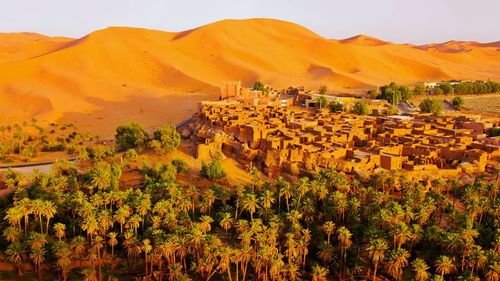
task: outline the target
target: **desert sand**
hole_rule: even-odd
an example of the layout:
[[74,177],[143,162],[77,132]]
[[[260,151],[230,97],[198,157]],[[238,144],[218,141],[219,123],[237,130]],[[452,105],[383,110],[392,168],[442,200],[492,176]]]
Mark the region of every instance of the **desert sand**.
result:
[[333,91],[354,92],[372,88],[392,81],[408,84],[425,81],[438,81],[450,79],[483,79],[500,80],[500,43],[450,42],[420,46],[392,43],[363,35],[341,40],[325,38],[301,26],[288,22],[269,19],[250,19],[246,20],[225,20],[178,33],[123,27],[113,27],[97,31],[78,39],[51,37],[30,33],[0,34],[0,124],[18,122],[34,117],[43,121],[71,122],[104,136],[111,135],[115,125],[131,120],[143,121],[148,128],[163,123],[174,124],[189,116],[195,108],[197,99],[216,99],[219,87],[225,81],[241,80],[244,86],[250,86],[257,79],[279,88],[294,85],[316,88],[325,83]]

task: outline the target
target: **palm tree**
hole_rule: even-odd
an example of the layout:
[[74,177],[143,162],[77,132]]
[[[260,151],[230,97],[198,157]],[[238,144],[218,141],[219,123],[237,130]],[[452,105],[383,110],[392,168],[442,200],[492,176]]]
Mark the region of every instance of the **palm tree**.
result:
[[441,255],[436,261],[435,264],[436,268],[436,272],[442,276],[450,274],[456,271],[457,269],[455,264],[454,263],[453,259],[445,255]]
[[8,261],[14,264],[17,270],[18,276],[22,276],[23,274],[21,265],[25,258],[26,258],[25,253],[25,249],[24,244],[19,242],[15,242],[15,243],[10,244],[4,252],[7,256]]
[[114,216],[115,221],[119,223],[120,225],[120,235],[124,234],[123,233],[123,226],[126,222],[131,213],[130,208],[127,206],[129,205],[123,205],[117,210]]
[[289,201],[292,196],[293,192],[293,190],[292,185],[288,182],[283,180],[279,180],[283,178],[278,178],[278,180],[276,184],[278,186],[279,194],[279,198],[284,197],[286,202],[287,210],[288,213],[289,211]]
[[347,250],[352,244],[351,238],[352,234],[351,233],[346,227],[343,226],[338,229],[338,235],[339,245],[342,251],[341,252],[343,263],[341,263],[345,266],[347,258]]
[[104,247],[103,242],[104,244],[104,240],[102,237],[98,236],[97,236],[93,239],[92,243],[93,249],[97,254],[98,272],[98,279],[101,280],[102,280],[101,258],[101,249]]
[[424,281],[428,279],[429,279],[430,275],[428,271],[429,267],[424,260],[420,258],[416,258],[412,263],[411,262],[412,268],[415,273],[415,279],[418,281]]
[[233,219],[231,215],[232,214],[228,212],[224,212],[221,217],[221,222],[220,220],[219,224],[226,232],[227,235],[227,231],[231,228],[233,223]]
[[324,241],[320,244],[319,249],[319,250],[317,254],[318,258],[322,261],[324,265],[329,264],[333,259],[333,253],[334,249],[332,245],[328,242],[326,241]]
[[66,236],[65,235],[66,225],[62,223],[56,223],[55,225],[54,223],[53,230],[55,235],[58,239],[60,242],[62,238]]
[[46,234],[48,234],[49,229],[49,225],[50,219],[52,219],[56,213],[57,211],[57,210],[52,201],[44,201],[43,207],[42,214],[46,219]]
[[83,276],[84,276],[83,281],[97,281],[97,277],[94,269],[92,268],[86,268],[81,271],[81,272]]
[[387,242],[383,239],[375,239],[370,241],[370,245],[367,249],[374,267],[373,281],[375,281],[377,273],[378,265],[383,262],[383,261],[385,257],[385,251],[387,251],[388,247],[388,246]]
[[21,231],[16,227],[9,226],[3,230],[3,237],[9,242],[14,243],[19,241],[21,237]]
[[114,257],[114,247],[118,244],[117,235],[115,232],[110,232],[109,234],[108,232],[109,241],[108,239],[108,244],[111,248],[112,256],[113,259]]
[[144,252],[144,256],[145,260],[144,259],[145,267],[145,276],[147,277],[149,276],[148,269],[148,254],[152,251],[152,247],[151,243],[149,239],[144,239],[142,243],[142,251]]
[[253,214],[257,211],[255,210],[259,207],[258,203],[258,200],[255,194],[251,193],[247,193],[243,199],[242,206],[242,210],[248,211],[251,217],[251,220],[253,220]]
[[312,271],[312,280],[315,281],[327,281],[327,276],[329,272],[329,270],[328,269],[317,264],[313,266]]
[[87,242],[85,238],[81,236],[77,236],[73,238],[71,242],[71,247],[74,255],[79,258],[80,262],[80,268],[82,265],[82,257],[84,254],[86,250],[86,246]]
[[34,264],[38,275],[38,279],[41,279],[41,264],[43,264],[45,260],[45,256],[46,252],[44,248],[32,248],[31,252],[29,256],[31,260],[32,260]]
[[6,215],[5,215],[4,219],[9,222],[10,225],[19,229],[20,231],[21,229],[21,223],[20,223],[23,216],[22,210],[17,206],[7,209]]
[[274,194],[271,190],[267,189],[261,194],[260,199],[262,207],[264,209],[266,216],[273,203],[275,202]]
[[27,237],[28,231],[27,231],[29,220],[29,215],[33,213],[32,206],[32,201],[28,198],[24,198],[19,201],[18,205],[20,208],[24,218],[24,232]]
[[500,279],[500,263],[497,262],[497,261],[493,261],[488,267],[488,269],[486,273],[485,274],[486,281],[499,281]]
[[45,206],[44,201],[40,199],[33,200],[31,205],[33,213],[38,220],[39,221],[40,233],[43,233],[42,219],[42,215],[44,211]]
[[410,255],[407,250],[406,250],[402,248],[398,248],[398,249],[391,250],[388,260],[386,264],[387,271],[391,276],[397,280],[401,280],[403,276],[403,268],[407,266]]
[[214,221],[212,217],[207,215],[203,215],[201,218],[201,222],[199,223],[199,227],[201,231],[205,234],[211,230],[211,223]]
[[326,221],[323,225],[323,230],[327,236],[327,242],[330,243],[330,238],[333,233],[334,233],[336,225],[331,221]]
[[62,273],[62,277],[63,281],[67,281],[67,275],[71,264],[71,260],[70,258],[72,254],[72,252],[69,246],[64,242],[59,242],[62,243],[60,246],[57,246],[54,252],[57,259],[56,264],[60,269]]

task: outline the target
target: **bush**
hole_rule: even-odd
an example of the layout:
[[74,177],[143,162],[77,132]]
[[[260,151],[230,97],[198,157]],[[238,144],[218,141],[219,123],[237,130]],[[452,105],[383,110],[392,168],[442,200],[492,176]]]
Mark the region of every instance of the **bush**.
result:
[[147,141],[148,137],[147,133],[140,124],[133,122],[119,126],[116,130],[115,138],[120,150],[125,150],[131,148],[133,148],[144,145]]
[[463,106],[464,102],[463,98],[457,96],[453,98],[451,104],[452,102],[453,106],[458,107],[458,108],[462,106]]
[[333,113],[334,112],[339,112],[343,111],[343,105],[341,103],[334,101],[333,101],[328,104],[329,111]]
[[432,113],[438,115],[442,114],[443,106],[440,100],[436,99],[424,99],[419,105],[421,112],[426,113]]
[[202,165],[200,172],[200,176],[202,177],[210,180],[224,178],[226,177],[226,172],[221,163],[219,159],[215,159],[213,160],[207,164],[203,162]]
[[359,115],[368,115],[369,113],[368,105],[364,102],[363,101],[359,101],[354,104],[354,106],[352,112]]
[[132,148],[130,149],[128,149],[125,154],[126,157],[132,160],[136,160],[138,158],[138,154],[136,150]]
[[182,173],[186,174],[188,172],[188,168],[186,162],[184,160],[180,159],[174,159],[173,161],[172,159],[172,164],[175,168],[177,172],[178,173]]
[[165,152],[172,152],[176,150],[179,145],[181,141],[181,137],[174,127],[166,126],[155,130],[154,135],[154,139],[150,144],[153,149],[158,153]]
[[394,115],[398,115],[400,113],[397,107],[393,106],[394,105],[389,105],[385,113],[385,115],[389,116]]

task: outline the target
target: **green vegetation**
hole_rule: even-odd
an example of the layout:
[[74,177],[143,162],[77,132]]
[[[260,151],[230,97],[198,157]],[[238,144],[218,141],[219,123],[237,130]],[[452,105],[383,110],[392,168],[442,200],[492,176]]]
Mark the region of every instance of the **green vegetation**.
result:
[[175,151],[181,142],[181,138],[180,134],[176,131],[175,127],[166,126],[158,129],[154,131],[154,135],[153,139],[150,144],[153,149],[158,153],[166,153],[170,152]]
[[396,115],[400,114],[400,112],[397,107],[393,105],[389,105],[385,113],[385,115],[389,116]]
[[319,108],[323,108],[328,106],[328,102],[327,98],[323,95],[322,95],[318,97],[315,101],[317,107]]
[[126,150],[132,148],[136,148],[144,145],[148,140],[148,134],[139,123],[133,122],[119,126],[116,130],[115,138],[117,143],[120,150]]
[[[384,86],[380,87],[380,95],[377,96],[377,98],[385,100],[392,104],[396,104],[402,101],[406,101],[412,99],[415,94],[415,90],[411,90],[408,86],[402,85],[398,85],[392,81],[389,85]],[[417,94],[420,94],[421,88],[417,86]]]
[[352,111],[352,112],[359,115],[368,115],[369,113],[368,105],[363,101],[357,101],[354,105]]
[[217,179],[225,178],[226,176],[226,172],[221,163],[219,159],[217,158],[218,159],[214,159],[207,164],[202,162],[202,166],[200,172],[200,176],[204,178],[212,180]]
[[420,103],[419,108],[420,106],[420,111],[424,113],[430,113],[438,115],[442,114],[443,108],[443,106],[440,100],[436,99],[425,99]]
[[328,108],[332,113],[337,112],[342,112],[343,110],[343,105],[339,102],[333,101],[328,104]]
[[438,87],[434,89],[434,94],[453,94],[457,95],[468,94],[479,94],[496,93],[500,92],[500,83],[495,82],[491,81],[478,81],[474,82],[460,82],[452,83],[441,83]]
[[[45,280],[160,280],[197,280],[408,280],[497,280],[500,273],[499,169],[494,175],[469,176],[466,181],[437,179],[422,184],[394,171],[383,171],[372,174],[368,179],[358,180],[342,174],[331,168],[321,170],[316,174],[290,182],[280,178],[265,182],[254,165],[250,170],[252,181],[244,185],[228,186],[226,182],[209,182],[208,186],[197,186],[177,176],[187,167],[182,160],[149,164],[144,159],[139,168],[127,166],[113,147],[98,145],[84,148],[88,158],[79,168],[66,161],[57,162],[50,173],[35,172],[29,177],[9,169],[2,175],[1,181],[16,190],[0,202],[0,250],[4,261],[13,264],[16,276],[4,274],[0,277],[18,280],[38,278]],[[203,166],[201,175],[209,179],[223,178],[226,174],[218,158]],[[140,173],[144,178],[139,184],[125,185],[124,178],[129,173]],[[134,155],[135,150],[129,149],[122,155]]]
[[464,105],[464,101],[462,97],[459,97],[457,96],[453,98],[451,102],[453,106],[457,107],[458,108],[462,107]]
[[259,91],[263,91],[264,93],[265,87],[264,83],[260,81],[256,81],[253,86],[252,89],[252,90]]
[[8,163],[23,161],[21,162],[27,162],[37,157],[42,153],[49,152],[60,152],[65,151],[69,154],[77,154],[84,149],[83,143],[94,139],[90,134],[82,135],[76,131],[68,132],[68,128],[73,128],[73,124],[67,124],[60,127],[56,123],[51,124],[52,129],[50,130],[37,124],[35,119],[30,123],[25,122],[21,125],[18,124],[5,126],[0,126],[0,161]]
[[491,134],[490,135],[495,137],[496,136],[500,136],[500,128],[494,128],[491,130]]

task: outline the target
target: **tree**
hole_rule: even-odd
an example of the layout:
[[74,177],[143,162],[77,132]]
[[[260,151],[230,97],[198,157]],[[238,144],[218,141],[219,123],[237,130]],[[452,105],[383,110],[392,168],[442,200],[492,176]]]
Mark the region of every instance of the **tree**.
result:
[[328,101],[326,97],[322,94],[316,99],[316,101],[315,102],[317,107],[320,108],[320,109],[325,107],[328,106]]
[[264,91],[265,86],[264,83],[263,83],[260,81],[256,81],[253,86],[252,89],[252,90],[257,91]]
[[66,225],[62,223],[56,223],[55,225],[54,223],[53,230],[55,235],[58,239],[60,242],[62,238],[66,236],[65,235]]
[[415,273],[415,279],[418,281],[424,281],[428,279],[429,279],[430,275],[428,271],[429,267],[424,260],[420,258],[416,258],[412,263],[411,262],[412,268]]
[[17,270],[18,276],[22,276],[23,274],[21,265],[24,260],[26,257],[25,252],[25,248],[23,244],[24,243],[17,242],[10,244],[4,252],[7,257],[8,261],[14,264]]
[[462,107],[464,105],[464,101],[462,97],[457,96],[453,98],[451,104],[452,102],[452,105],[458,108]]
[[436,268],[436,272],[442,276],[450,274],[456,271],[456,267],[452,258],[449,257],[444,255],[442,255],[436,260],[435,264]]
[[327,281],[327,276],[329,272],[329,270],[328,269],[317,264],[313,266],[312,271],[312,280],[315,281]]
[[352,112],[359,115],[368,115],[369,113],[368,105],[364,102],[363,101],[359,101],[355,103],[353,107]]
[[442,114],[443,108],[443,106],[440,100],[436,99],[424,99],[419,105],[421,112],[426,113],[430,113],[438,115]]
[[383,262],[385,255],[385,251],[387,251],[388,247],[388,245],[386,241],[382,239],[375,239],[370,241],[370,245],[367,249],[370,256],[373,264],[374,266],[373,281],[377,280],[376,279],[377,272],[378,266],[381,262]]
[[38,279],[40,280],[42,275],[41,274],[41,266],[45,261],[45,256],[46,252],[45,249],[41,248],[32,248],[31,252],[29,256],[31,260],[32,260],[34,264],[38,275]]
[[148,138],[148,134],[139,123],[133,122],[119,126],[116,130],[115,138],[120,150],[126,150],[132,148],[138,147],[143,145],[147,142]]
[[158,153],[167,153],[175,151],[179,145],[181,141],[181,136],[174,127],[164,126],[154,131],[153,141],[156,141],[155,150]]

